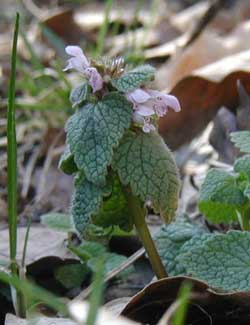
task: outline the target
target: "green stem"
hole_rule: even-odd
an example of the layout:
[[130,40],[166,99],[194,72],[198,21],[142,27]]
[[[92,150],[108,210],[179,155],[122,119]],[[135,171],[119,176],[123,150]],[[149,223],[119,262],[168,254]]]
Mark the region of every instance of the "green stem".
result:
[[250,231],[250,207],[248,207],[244,212],[244,214],[242,216],[242,223],[241,225],[243,230],[248,231]]
[[142,205],[139,199],[131,194],[129,194],[128,198],[128,202],[130,210],[132,214],[134,223],[139,236],[148,255],[152,268],[158,279],[167,277],[167,274],[159,255],[156,249],[155,245],[148,228],[145,219],[146,213],[146,209]]

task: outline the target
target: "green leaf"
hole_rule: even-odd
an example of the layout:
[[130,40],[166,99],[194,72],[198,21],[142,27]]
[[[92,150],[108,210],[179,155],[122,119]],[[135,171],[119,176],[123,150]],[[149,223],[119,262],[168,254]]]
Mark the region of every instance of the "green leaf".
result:
[[73,108],[80,105],[81,104],[85,101],[87,100],[87,96],[88,96],[90,90],[89,87],[90,86],[86,83],[84,83],[77,86],[78,87],[73,88],[70,94],[70,99]]
[[[125,261],[127,260],[127,257],[114,253],[107,253],[103,255],[105,259],[105,273],[107,273],[111,271],[120,265]],[[91,259],[87,262],[88,267],[94,272],[98,271],[97,270],[98,261],[100,260],[100,257],[96,257]]]
[[78,169],[75,163],[73,154],[70,151],[70,149],[68,145],[67,145],[63,153],[60,158],[58,166],[64,173],[70,175],[78,171]]
[[65,288],[69,289],[82,286],[81,285],[81,284],[86,277],[90,272],[89,268],[86,265],[78,263],[80,264],[71,264],[60,266],[59,267],[55,269],[54,273],[56,280],[60,282]]
[[107,252],[107,251],[104,245],[101,244],[96,242],[85,242],[78,246],[70,246],[69,249],[83,261],[86,261],[94,257],[96,257],[101,256]]
[[169,275],[173,276],[183,274],[185,274],[185,270],[181,263],[176,260],[183,246],[190,241],[191,238],[200,236],[206,231],[204,228],[196,224],[192,224],[189,220],[179,220],[171,224],[163,226],[157,234],[156,233],[155,239],[156,245],[158,249],[159,254],[167,271]]
[[122,92],[129,92],[134,90],[139,87],[144,85],[150,81],[154,79],[155,70],[152,66],[148,65],[142,65],[128,72],[126,72],[122,75],[120,77],[116,78],[111,81],[112,85],[118,90]]
[[199,202],[199,209],[206,217],[209,221],[216,223],[224,222],[228,223],[232,221],[237,220],[237,215],[236,211],[242,212],[244,210],[248,200],[243,193],[237,186],[235,177],[224,171],[216,169],[211,169],[208,173],[203,184],[202,184]]
[[52,229],[59,231],[68,232],[73,231],[73,223],[71,218],[70,215],[61,213],[52,212],[52,213],[45,214],[41,216],[41,223]]
[[118,178],[114,176],[112,187],[112,192],[110,196],[104,199],[100,210],[97,215],[93,217],[93,221],[96,225],[104,227],[108,227],[114,225],[118,225],[123,229],[127,231],[131,231],[133,227],[133,223],[127,202],[127,198],[124,190]]
[[115,153],[112,165],[115,170],[117,170],[121,181],[124,185],[130,185],[134,195],[138,195],[143,202],[150,201],[156,213],[159,212],[166,222],[170,222],[174,217],[178,202],[179,184],[179,178],[176,165],[169,150],[159,135],[152,132],[148,134],[144,133],[137,133],[137,134],[130,132],[125,135],[121,141],[119,146]]
[[187,270],[190,275],[205,281],[211,286],[218,289],[233,291],[250,291],[250,232],[240,231],[231,231],[225,234],[216,235],[205,241],[202,246],[196,247],[191,250],[182,256],[182,261]]
[[250,131],[241,131],[237,132],[234,132],[230,134],[231,138],[231,141],[234,142],[236,147],[240,149],[240,151],[247,153],[250,153]]
[[103,100],[95,104],[88,104],[84,106],[71,116],[66,125],[67,138],[67,142],[74,157],[76,164],[80,170],[83,170],[86,177],[90,182],[103,185],[105,183],[105,179],[107,172],[107,167],[111,162],[113,154],[113,149],[118,145],[119,141],[126,129],[130,126],[132,115],[132,105],[125,98],[125,97],[117,93],[110,93],[104,97]]
[[82,235],[86,230],[87,225],[91,222],[91,216],[97,213],[102,202],[102,189],[94,184],[89,182],[81,172],[75,177],[75,189],[72,201],[71,212],[76,230]]
[[235,172],[239,173],[243,175],[248,179],[250,179],[250,155],[246,155],[242,157],[237,159],[234,164],[234,168]]

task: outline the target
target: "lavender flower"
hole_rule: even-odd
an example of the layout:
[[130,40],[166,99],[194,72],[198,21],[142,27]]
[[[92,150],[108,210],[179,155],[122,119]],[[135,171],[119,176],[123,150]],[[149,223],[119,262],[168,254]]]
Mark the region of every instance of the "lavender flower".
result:
[[67,65],[64,69],[64,71],[66,71],[70,69],[74,69],[84,74],[88,79],[89,83],[95,93],[97,91],[103,88],[103,81],[101,76],[97,70],[96,68],[90,66],[90,64],[88,60],[84,54],[81,48],[77,46],[67,46],[65,49],[66,53],[72,57],[67,61]]
[[175,112],[179,112],[181,109],[179,102],[176,97],[171,95],[165,94],[155,90],[138,88],[138,89],[126,94],[126,98],[133,103],[133,108],[134,112],[133,117],[134,122],[139,124],[143,124],[143,131],[147,133],[156,129],[151,119],[155,116],[160,117],[164,116],[168,112],[168,108],[171,107]]

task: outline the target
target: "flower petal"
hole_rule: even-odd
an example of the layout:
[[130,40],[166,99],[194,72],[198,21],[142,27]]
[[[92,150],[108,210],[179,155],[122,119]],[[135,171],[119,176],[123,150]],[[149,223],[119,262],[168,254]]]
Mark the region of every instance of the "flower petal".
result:
[[163,96],[163,100],[164,104],[172,108],[175,112],[179,112],[181,109],[181,108],[180,104],[178,100],[175,96],[171,95],[164,94]]
[[166,116],[166,114],[168,110],[167,106],[163,104],[164,105],[156,104],[154,106],[155,112],[158,117],[163,117],[165,114]]
[[82,63],[85,68],[89,66],[89,62],[85,55],[84,54],[82,50],[79,46],[67,46],[65,49],[65,50],[67,54],[77,58],[82,61]]
[[66,53],[71,56],[74,56],[75,57],[84,55],[82,49],[78,46],[67,46],[65,49]]
[[144,123],[144,119],[143,116],[139,115],[136,111],[134,111],[132,117],[133,122],[140,124],[143,124]]
[[137,102],[138,103],[143,103],[150,99],[151,97],[147,92],[143,90],[138,88],[138,89],[135,90],[129,94],[133,101]]
[[75,69],[80,72],[83,73],[84,73],[85,67],[82,61],[82,60],[77,57],[73,57],[71,58],[67,61],[67,65],[63,70],[65,71],[69,69]]
[[102,89],[103,85],[103,80],[101,76],[98,72],[96,68],[92,67],[89,67],[84,70],[85,75],[89,78],[89,83],[91,86],[93,90],[93,92],[95,92],[101,89]]
[[143,104],[136,104],[138,105],[134,105],[134,109],[137,113],[138,114],[142,116],[151,116],[155,114],[155,112],[152,106],[148,106]]

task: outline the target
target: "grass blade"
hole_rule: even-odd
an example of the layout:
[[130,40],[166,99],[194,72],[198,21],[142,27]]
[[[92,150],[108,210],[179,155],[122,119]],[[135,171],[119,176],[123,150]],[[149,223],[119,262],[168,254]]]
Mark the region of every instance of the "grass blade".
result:
[[11,271],[13,274],[17,274],[16,256],[17,240],[17,149],[16,136],[15,113],[15,90],[16,68],[17,45],[19,26],[19,15],[17,12],[16,17],[14,35],[13,42],[11,60],[11,73],[9,87],[8,100],[7,123],[7,151],[8,159],[7,157],[8,169],[8,210],[9,232],[10,255],[11,263]]
[[24,279],[20,279],[16,276],[12,276],[4,272],[0,271],[0,281],[5,283],[8,284],[13,287],[30,301],[32,300],[41,301],[45,303],[45,304],[63,315],[68,315],[68,309],[66,304],[54,295],[46,290]]
[[93,289],[92,293],[90,297],[89,306],[88,316],[87,318],[86,325],[95,325],[96,319],[98,314],[98,310],[101,304],[103,288],[104,284],[104,268],[105,266],[104,259],[100,259],[97,268],[97,272],[94,274],[93,279]]

